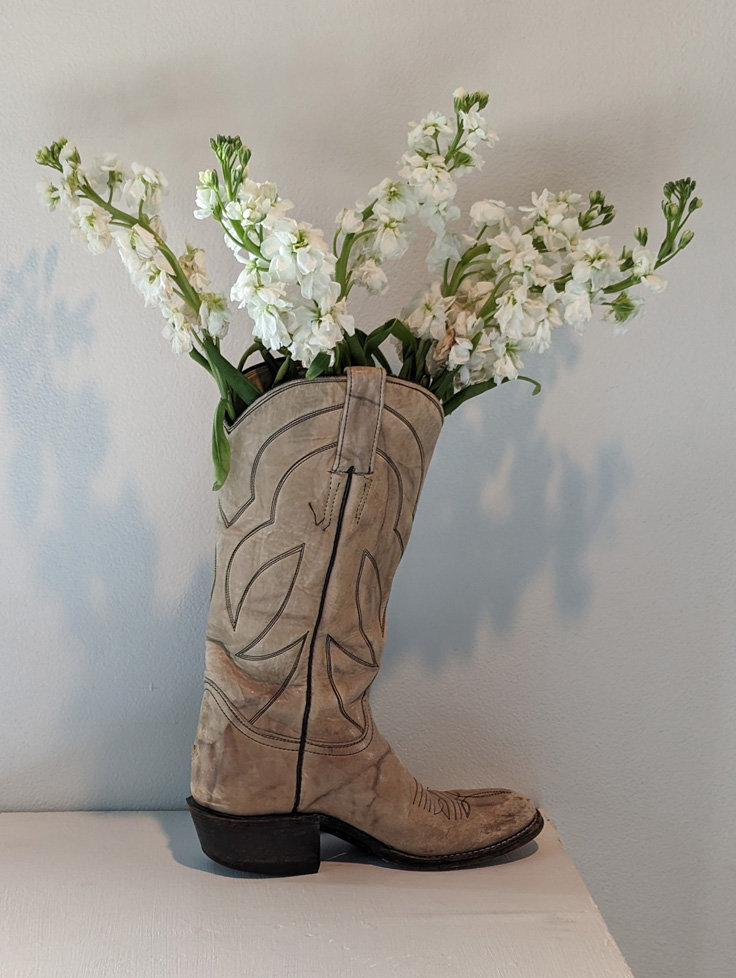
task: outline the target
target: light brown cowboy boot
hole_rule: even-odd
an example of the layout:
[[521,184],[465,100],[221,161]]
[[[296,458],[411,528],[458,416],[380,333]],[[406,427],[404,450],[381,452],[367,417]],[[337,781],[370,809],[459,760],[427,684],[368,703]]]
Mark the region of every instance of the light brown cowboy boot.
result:
[[318,871],[320,828],[394,863],[417,868],[455,868],[483,861],[525,844],[540,832],[543,819],[526,798],[505,789],[436,791],[424,787],[406,770],[373,723],[368,696],[383,650],[387,603],[395,570],[407,544],[420,491],[444,417],[440,403],[422,387],[386,375],[382,369],[354,367],[343,376],[293,381],[266,393],[249,408],[230,430],[231,472],[221,492],[215,575],[208,625],[205,689],[193,756],[190,807],[204,851],[217,861],[242,870],[293,875]]

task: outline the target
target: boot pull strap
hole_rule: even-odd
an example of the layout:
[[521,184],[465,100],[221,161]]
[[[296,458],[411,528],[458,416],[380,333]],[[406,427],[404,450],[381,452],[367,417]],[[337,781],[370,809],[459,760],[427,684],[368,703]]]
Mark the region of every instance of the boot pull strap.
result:
[[386,374],[383,368],[358,366],[346,368],[346,395],[341,420],[333,472],[347,472],[351,467],[356,474],[372,474],[383,408]]

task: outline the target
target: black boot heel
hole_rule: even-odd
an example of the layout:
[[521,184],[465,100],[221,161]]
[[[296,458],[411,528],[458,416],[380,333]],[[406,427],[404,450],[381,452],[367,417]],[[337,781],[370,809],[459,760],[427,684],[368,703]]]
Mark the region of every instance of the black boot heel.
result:
[[292,876],[317,873],[320,865],[320,816],[316,814],[237,816],[217,812],[200,805],[190,796],[187,802],[202,848],[206,855],[220,864],[242,871],[269,875]]

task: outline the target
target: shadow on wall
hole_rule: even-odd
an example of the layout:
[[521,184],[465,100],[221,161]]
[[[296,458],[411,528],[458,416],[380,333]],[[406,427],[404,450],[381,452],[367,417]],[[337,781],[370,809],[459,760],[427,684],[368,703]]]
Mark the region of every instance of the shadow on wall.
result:
[[[163,608],[154,598],[157,557],[156,529],[146,517],[139,492],[129,484],[114,503],[100,499],[93,488],[110,440],[106,406],[93,384],[66,385],[58,380],[71,358],[90,347],[94,334],[91,299],[72,309],[52,295],[57,254],[53,248],[42,258],[32,251],[19,269],[8,271],[0,298],[1,365],[6,374],[7,412],[18,438],[9,468],[15,519],[31,543],[37,583],[57,597],[73,647],[53,651],[68,656],[71,694],[58,707],[57,754],[79,781],[78,794],[63,804],[89,808],[180,807],[188,778],[188,749],[200,693],[201,651],[211,573],[207,560],[199,563],[177,608]],[[488,614],[497,633],[510,629],[523,593],[539,575],[553,569],[557,607],[563,620],[580,618],[591,595],[585,560],[627,475],[616,446],[602,449],[588,471],[558,450],[535,424],[539,402],[530,397],[528,387],[511,385],[483,399],[496,398],[493,412],[470,403],[448,421],[430,471],[407,559],[400,569],[391,606],[390,644],[398,650],[420,649],[424,667],[440,666],[448,655],[473,654],[479,622]],[[575,344],[562,338],[542,365],[541,379],[551,387],[560,368],[577,356]],[[42,527],[44,500],[53,493],[56,515],[49,530]]]
[[[34,807],[123,808],[181,807],[188,787],[189,752],[198,707],[204,630],[211,578],[210,562],[203,560],[192,571],[189,586],[176,607],[162,607],[154,598],[157,557],[156,528],[145,515],[142,498],[133,485],[124,486],[114,502],[100,499],[92,487],[105,458],[109,440],[106,405],[92,383],[66,384],[59,381],[74,356],[90,348],[94,332],[91,298],[73,308],[54,297],[53,282],[58,252],[50,248],[43,258],[33,250],[20,267],[6,272],[0,295],[0,367],[5,374],[6,414],[15,430],[15,447],[6,475],[16,523],[28,541],[39,592],[52,595],[63,614],[63,636],[49,636],[46,653],[68,659],[64,672],[72,678],[62,702],[55,702],[53,689],[42,689],[38,702],[52,706],[57,720],[54,742],[47,744],[63,773],[59,784],[68,785],[69,797],[35,799]],[[30,684],[43,681],[43,659],[27,648],[28,662],[18,667]],[[19,609],[24,616],[42,615],[29,593],[27,608]],[[51,496],[53,518],[43,517]]]
[[[439,666],[448,652],[473,654],[480,620],[486,614],[498,636],[509,631],[515,622],[518,606],[529,586],[544,573],[553,579],[555,607],[562,621],[580,620],[591,597],[592,579],[585,566],[595,542],[610,539],[612,527],[608,520],[614,500],[630,479],[630,472],[617,444],[601,446],[588,465],[579,463],[538,428],[543,396],[533,398],[526,383],[503,386],[463,406],[447,420],[429,471],[406,560],[399,570],[389,613],[389,643],[421,649],[424,662]],[[549,352],[526,367],[550,391],[560,372],[577,359],[579,338],[560,334]],[[397,608],[412,607],[413,633],[409,633],[405,614],[396,614]],[[431,568],[426,572],[417,568],[418,562]]]

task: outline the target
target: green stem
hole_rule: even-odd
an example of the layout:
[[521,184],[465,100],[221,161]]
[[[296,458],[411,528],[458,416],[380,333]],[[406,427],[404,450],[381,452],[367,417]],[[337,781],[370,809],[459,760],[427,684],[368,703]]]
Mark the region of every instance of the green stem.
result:
[[287,353],[286,357],[279,368],[273,381],[272,387],[274,387],[280,383],[288,373],[292,360],[291,354]]
[[201,303],[199,295],[190,283],[180,266],[176,257],[160,236],[152,229],[142,210],[142,201],[137,218],[109,204],[85,181],[80,190],[81,195],[92,201],[107,212],[117,221],[126,226],[131,228],[139,225],[152,235],[156,242],[157,246],[169,263],[173,271],[173,276],[185,298],[184,299],[195,314],[199,314]]
[[385,370],[388,376],[394,376],[393,372],[387,359],[379,347],[372,351],[372,355]]
[[257,341],[248,347],[241,357],[239,361],[237,369],[242,372],[244,366],[248,358],[254,353],[261,349],[261,344]]

